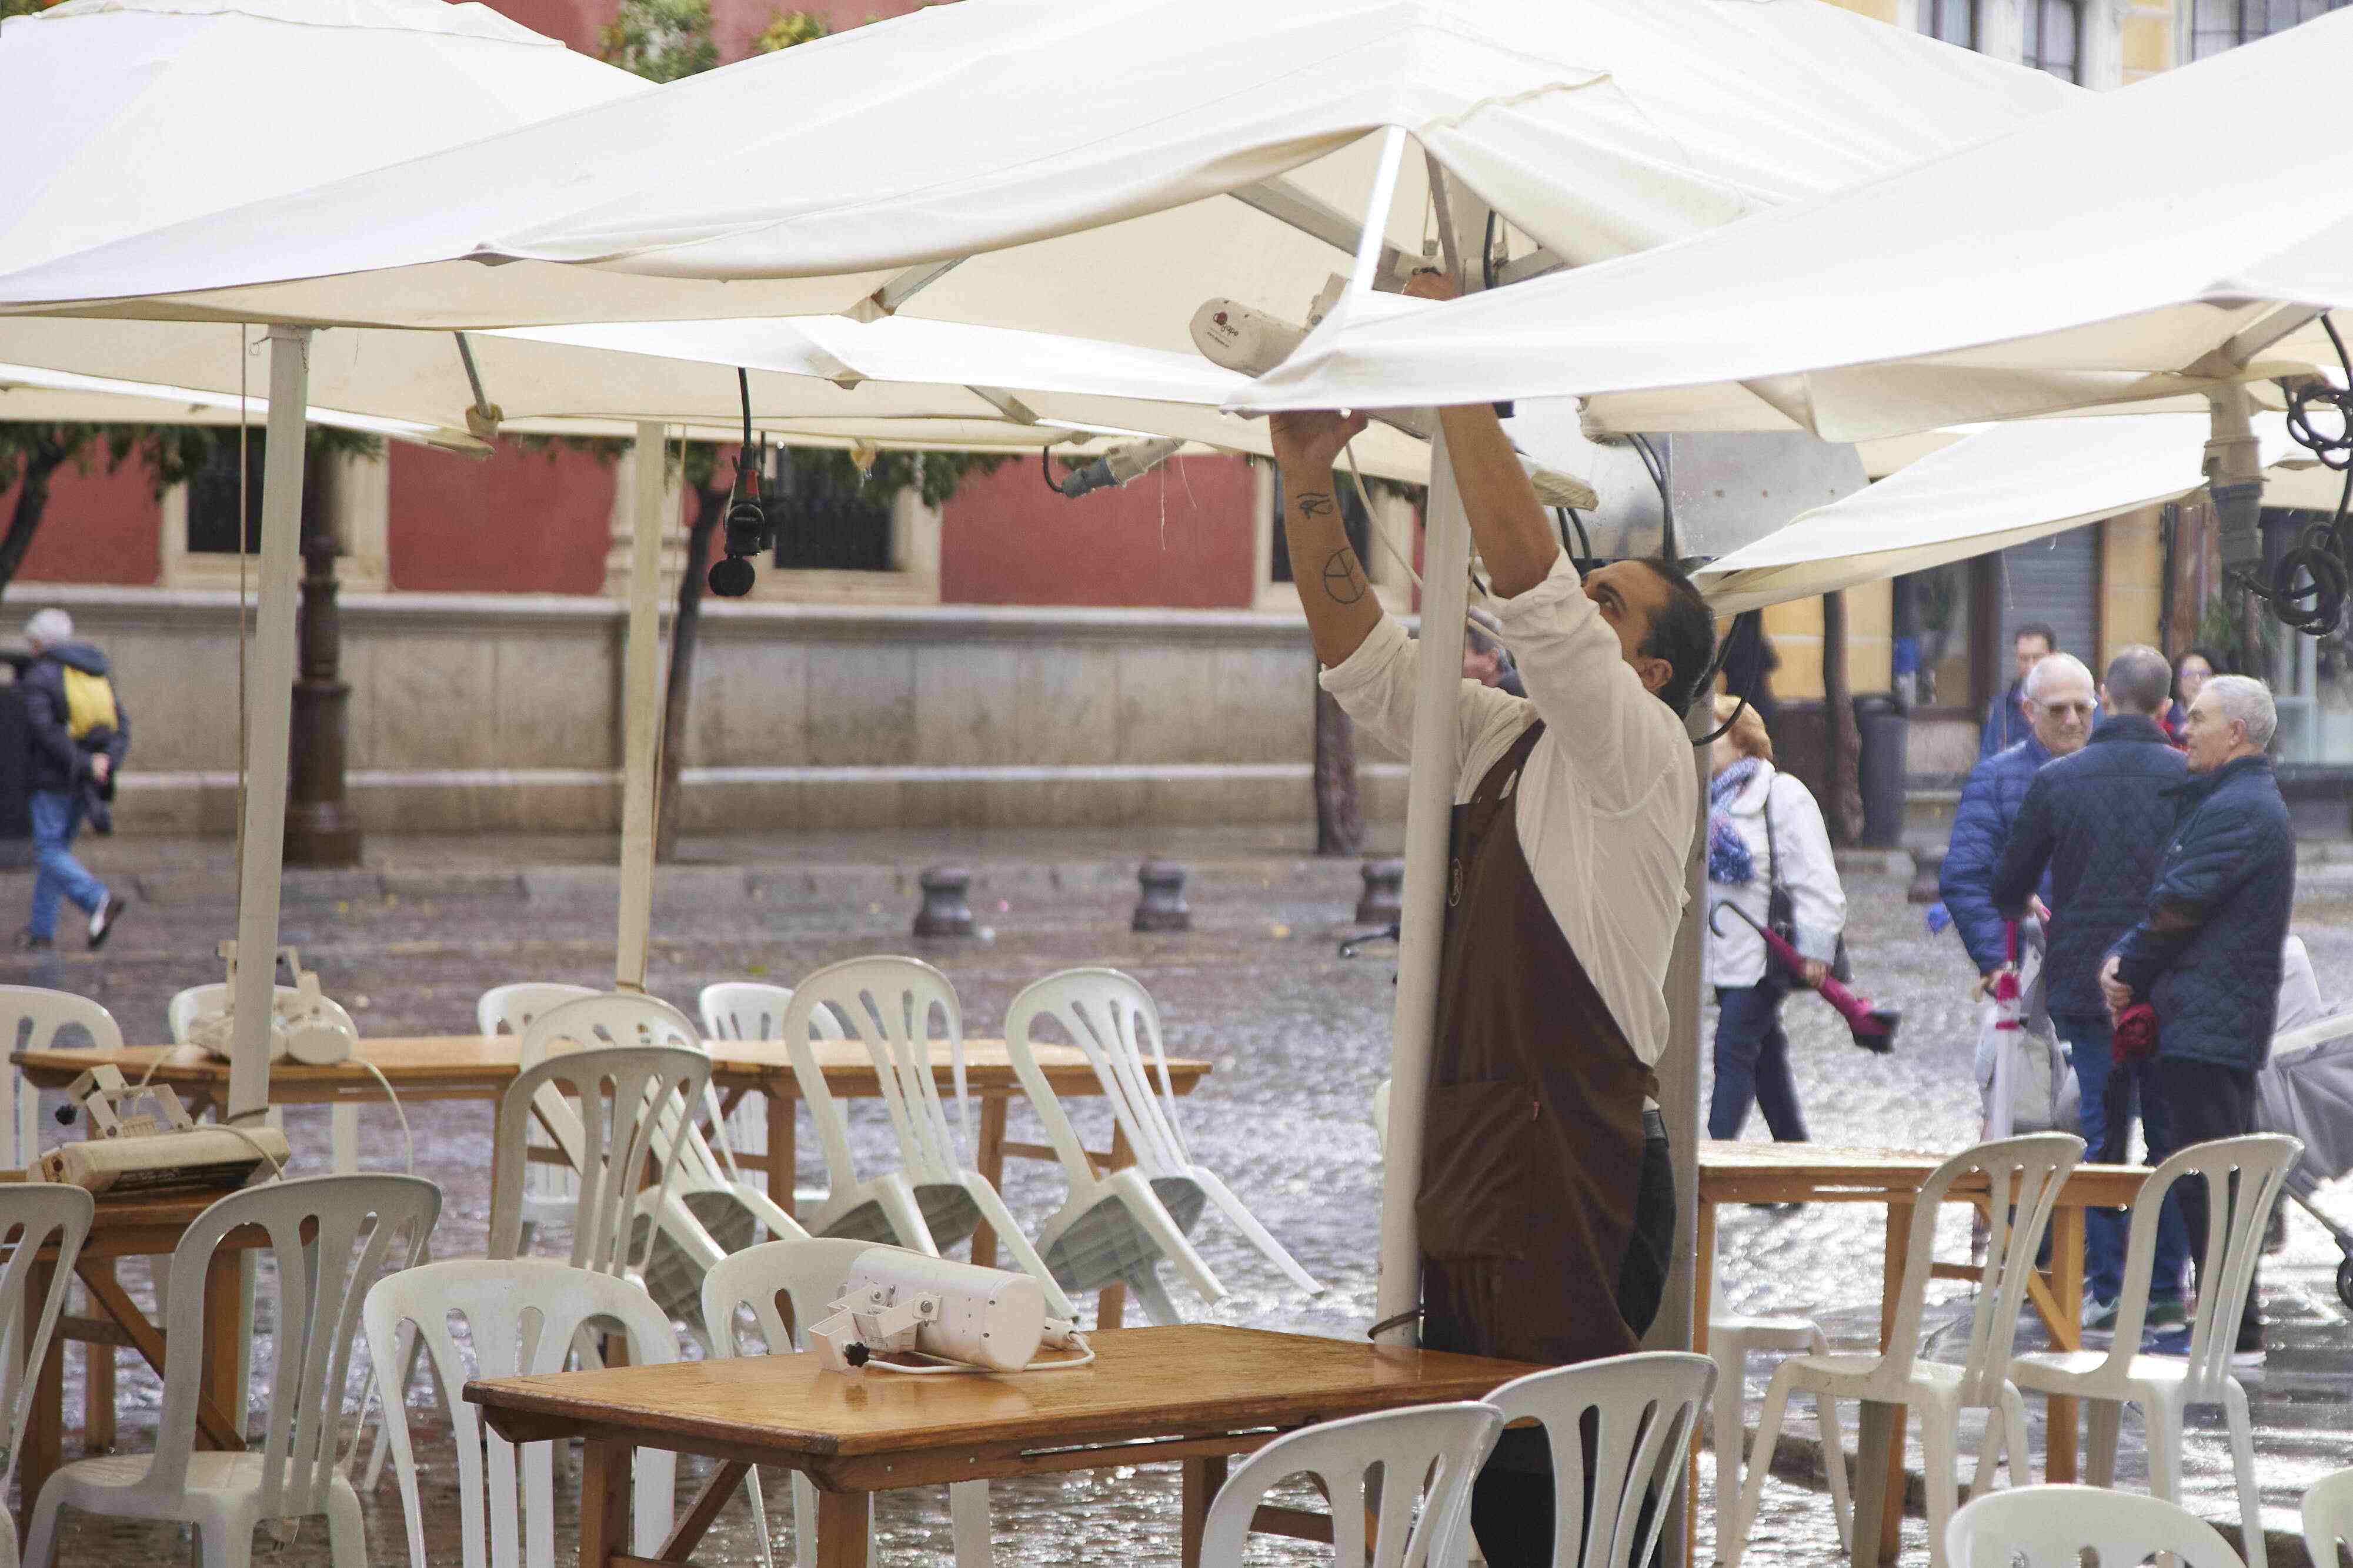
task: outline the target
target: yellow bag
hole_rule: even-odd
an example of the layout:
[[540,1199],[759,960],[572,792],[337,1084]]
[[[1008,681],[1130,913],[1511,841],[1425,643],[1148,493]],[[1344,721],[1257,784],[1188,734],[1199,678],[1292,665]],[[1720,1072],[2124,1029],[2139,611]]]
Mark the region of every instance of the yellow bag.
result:
[[112,730],[118,726],[117,710],[110,680],[105,676],[93,674],[68,666],[62,666],[63,688],[68,708],[67,723],[69,736],[78,742],[100,725]]

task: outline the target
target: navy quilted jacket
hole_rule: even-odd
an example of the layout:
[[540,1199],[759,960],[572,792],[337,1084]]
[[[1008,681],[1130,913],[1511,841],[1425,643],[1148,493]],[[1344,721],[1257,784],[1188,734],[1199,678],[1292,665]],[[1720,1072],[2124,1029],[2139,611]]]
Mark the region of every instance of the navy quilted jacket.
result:
[[2031,733],[2027,739],[1978,763],[1967,778],[1940,875],[1939,894],[1979,973],[1989,973],[2007,962],[2006,922],[1992,896],[1994,868],[2037,772],[2052,756]]
[[2176,790],[2188,776],[2186,762],[2152,719],[2120,715],[2102,721],[2083,750],[2051,763],[2035,773],[1991,879],[1996,908],[2015,918],[2047,871],[2052,913],[2047,973],[2049,1008],[2053,1014],[2100,1016],[2105,1012],[2097,977],[2107,952],[2142,916],[2181,803]]
[[2186,807],[2162,861],[2143,918],[2116,943],[2120,978],[2157,1011],[2159,1055],[2254,1071],[2265,1063],[2274,1029],[2294,891],[2295,851],[2289,818],[2267,756],[2235,759],[2211,775],[2192,775],[2179,789]]

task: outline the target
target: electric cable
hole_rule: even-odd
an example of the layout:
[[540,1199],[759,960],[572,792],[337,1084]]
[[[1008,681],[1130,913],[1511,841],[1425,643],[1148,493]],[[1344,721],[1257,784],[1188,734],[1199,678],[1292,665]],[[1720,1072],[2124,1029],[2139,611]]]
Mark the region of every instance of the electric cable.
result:
[[1061,492],[1054,479],[1050,468],[1050,447],[1040,447],[1040,474],[1046,488],[1059,499],[1062,499]]
[[1630,440],[1637,450],[1660,496],[1662,511],[1662,555],[1671,560],[1680,558],[1676,544],[1674,509],[1665,473],[1663,459],[1651,443],[1647,436],[1641,433],[1630,433]]
[[[2332,517],[2307,524],[2273,566],[2267,584],[2251,572],[2238,576],[2239,584],[2269,605],[2274,617],[2291,629],[2316,636],[2328,634],[2342,624],[2349,588],[2353,588],[2353,359],[2329,314],[2319,317],[2349,385],[2337,386],[2318,378],[2287,388],[2287,426],[2292,437],[2327,468],[2347,475]],[[2311,411],[2317,406],[2333,410],[2338,424],[2333,436],[2315,426]]]
[[[1580,513],[1574,507],[1562,506],[1554,508],[1561,532],[1563,548],[1570,553],[1573,560],[1592,560],[1594,556],[1592,545]],[[1573,525],[1576,534],[1576,545],[1571,547],[1569,531]]]
[[[1736,617],[1735,626],[1721,642],[1697,689],[1702,694],[1706,691],[1726,661],[1734,639],[1739,636],[1745,623],[1754,640],[1761,644],[1761,611],[1746,611]],[[1717,728],[1693,742],[1695,748],[1708,746],[1726,733],[1739,719],[1743,711],[1753,705],[1753,700],[1761,687],[1765,672],[1764,662],[1760,658],[1746,690],[1736,694],[1737,700],[1734,712]]]

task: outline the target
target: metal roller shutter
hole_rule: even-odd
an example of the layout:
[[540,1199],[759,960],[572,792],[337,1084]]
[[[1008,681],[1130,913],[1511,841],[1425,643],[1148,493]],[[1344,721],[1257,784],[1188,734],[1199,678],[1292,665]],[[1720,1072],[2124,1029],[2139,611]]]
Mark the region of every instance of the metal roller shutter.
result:
[[2097,631],[2098,529],[2091,524],[2000,552],[2001,646],[2005,676],[2009,668],[2008,654],[2020,626],[2040,621],[2056,630],[2059,649],[2074,655],[2096,671],[2098,667]]

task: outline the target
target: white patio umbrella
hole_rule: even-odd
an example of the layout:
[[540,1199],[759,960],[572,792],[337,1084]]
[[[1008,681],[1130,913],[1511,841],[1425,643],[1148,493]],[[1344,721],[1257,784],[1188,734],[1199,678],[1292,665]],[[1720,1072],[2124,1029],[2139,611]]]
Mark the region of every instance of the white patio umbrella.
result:
[[[1487,204],[1534,243],[1496,280],[1635,250],[1894,167],[2059,105],[2077,89],[1806,0],[1332,0],[1280,7],[1227,0],[966,0],[852,32],[367,177],[114,244],[0,279],[0,308],[49,314],[269,321],[290,393],[309,326],[367,325],[452,329],[838,312],[1058,331],[1134,347],[1183,351],[1196,307],[1221,296],[1295,316],[1354,252],[1356,287],[1420,254],[1434,193],[1398,132],[1410,132],[1443,171],[1446,249],[1480,270]],[[1451,769],[1440,768],[1456,687],[1467,534],[1443,464],[1433,478],[1415,784],[1382,1269],[1384,1310],[1412,1299],[1416,1257],[1410,1210],[1431,1017]],[[291,467],[271,479],[273,501],[293,491]]]
[[[2243,382],[2337,361],[2310,322],[2353,293],[2353,147],[2281,117],[2291,106],[2337,101],[2353,69],[2353,13],[2338,13],[2073,107],[1949,157],[1648,255],[1543,280],[1512,297],[1416,312],[1385,300],[1353,301],[1240,405],[1365,405],[1554,395],[1587,395],[1605,424],[1637,416],[1605,405],[1662,391],[1727,419],[1768,405],[1781,419],[1835,440],[2190,393],[2206,393],[2214,416],[2208,456],[2230,565],[2259,555],[2257,458]],[[2277,134],[2219,128],[2277,125]]]
[[[1787,525],[1699,569],[1694,577],[1713,607],[1726,615],[1820,595],[1988,553],[2152,505],[2179,500],[2205,485],[2200,461],[2210,419],[2203,414],[2158,414],[2026,420],[1993,426],[1931,452],[1852,496],[1803,514]],[[2271,505],[2333,510],[2343,478],[2321,467],[2290,438],[2283,416],[2263,414],[2253,420]]]

